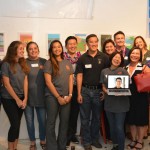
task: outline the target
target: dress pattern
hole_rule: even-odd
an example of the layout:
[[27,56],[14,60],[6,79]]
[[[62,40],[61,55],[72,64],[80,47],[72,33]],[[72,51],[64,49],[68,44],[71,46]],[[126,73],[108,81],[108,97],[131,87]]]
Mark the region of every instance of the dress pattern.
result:
[[[127,121],[129,125],[143,126],[148,125],[148,117],[149,119],[148,114],[148,93],[139,93],[137,90],[136,85],[134,80],[134,76],[142,72],[143,65],[139,63],[138,64],[135,69],[134,72],[131,77],[130,85],[130,89],[132,94],[129,98],[130,98],[130,107],[129,111],[127,115]],[[129,65],[128,67],[127,65],[127,71],[128,69]]]

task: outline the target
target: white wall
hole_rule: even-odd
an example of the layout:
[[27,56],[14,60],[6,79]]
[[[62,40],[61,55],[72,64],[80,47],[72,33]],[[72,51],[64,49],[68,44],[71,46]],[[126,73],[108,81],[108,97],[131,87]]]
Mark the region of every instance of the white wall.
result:
[[88,33],[86,34],[94,33],[98,35],[108,33],[113,34],[117,31],[120,30],[124,31],[126,35],[142,35],[145,39],[146,35],[146,27],[147,5],[147,0],[95,0],[93,12],[93,19],[89,20],[79,19],[49,19],[27,18],[9,18],[0,17],[0,32],[5,32],[5,52],[8,46],[13,40],[17,40],[20,32],[29,32],[33,33],[33,38],[39,45],[41,53],[40,56],[46,57],[47,44],[47,40],[46,38],[48,33],[61,33],[61,40],[63,44],[66,37],[73,34],[78,33]]
[[[127,35],[141,35],[146,39],[146,30],[147,24],[146,26],[147,6],[147,0],[95,0],[93,12],[93,20],[75,19],[47,19],[25,18],[6,18],[0,17],[0,32],[5,32],[5,52],[9,44],[14,40],[18,40],[18,32],[29,32],[33,33],[33,38],[39,45],[41,53],[39,54],[43,57],[46,57],[47,47],[47,37],[46,39],[48,33],[61,33],[61,40],[63,44],[66,37],[70,35],[74,35],[76,33],[88,33],[86,34],[94,33],[98,35],[103,34],[111,34],[113,35],[116,31],[121,30]],[[6,138],[8,127],[8,121],[6,116],[4,112],[0,112],[0,121],[1,125],[0,132],[0,136]],[[25,138],[27,137],[24,118],[23,120],[21,130],[21,138]],[[0,56],[1,59],[4,56]],[[149,39],[146,40],[149,42]]]

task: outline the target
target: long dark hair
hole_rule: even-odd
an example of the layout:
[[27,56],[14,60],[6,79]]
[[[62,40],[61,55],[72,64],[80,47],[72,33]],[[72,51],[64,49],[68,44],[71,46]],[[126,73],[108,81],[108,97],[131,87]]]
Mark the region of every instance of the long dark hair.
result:
[[[4,57],[3,62],[8,62],[10,65],[10,67],[13,73],[16,73],[15,66],[15,65],[17,62],[16,60],[17,52],[18,47],[23,43],[20,41],[13,41],[9,46],[7,50],[6,56]],[[29,71],[29,69],[26,63],[26,61],[24,57],[23,58],[19,58],[18,62],[20,65],[23,71],[23,72],[27,74]]]
[[49,50],[49,55],[52,66],[53,73],[51,74],[54,76],[58,75],[59,73],[59,65],[55,55],[54,56],[52,49],[53,51],[53,46],[55,43],[59,43],[60,44],[62,49],[61,58],[64,59],[63,51],[63,47],[61,42],[58,40],[53,40],[50,45]]

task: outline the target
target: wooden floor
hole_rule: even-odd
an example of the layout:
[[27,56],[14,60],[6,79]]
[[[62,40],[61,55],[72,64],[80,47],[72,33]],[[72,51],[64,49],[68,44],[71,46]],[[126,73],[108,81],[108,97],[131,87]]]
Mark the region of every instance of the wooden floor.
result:
[[[16,150],[29,150],[29,144],[30,144],[29,140],[19,140],[18,149]],[[7,150],[7,144],[6,140],[0,140],[0,150]],[[149,138],[146,140],[144,140],[144,148],[141,150],[150,150],[150,144],[149,146],[150,140],[150,135]],[[71,143],[71,145],[67,150],[71,150],[71,146],[74,145],[75,146],[75,150],[84,150],[84,149],[81,144],[75,144]],[[112,145],[111,143],[107,144],[104,144],[102,141],[103,148],[101,150],[111,150],[112,146]],[[37,150],[42,150],[39,143],[39,140],[37,140]],[[127,138],[126,140],[126,145],[130,142]],[[99,150],[101,149],[98,149],[93,147],[92,146],[93,150]]]

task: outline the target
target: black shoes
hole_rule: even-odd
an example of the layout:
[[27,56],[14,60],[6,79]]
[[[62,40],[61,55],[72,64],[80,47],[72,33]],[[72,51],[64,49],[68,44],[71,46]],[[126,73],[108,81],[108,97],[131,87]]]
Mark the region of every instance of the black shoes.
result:
[[66,144],[66,147],[69,147],[70,145],[70,140],[68,140]]
[[98,141],[94,141],[91,145],[87,145],[85,147],[84,145],[84,150],[92,150],[92,147],[91,146],[92,144],[92,146],[96,147],[97,148],[102,148],[102,146]]
[[73,135],[70,141],[76,144],[80,143],[79,142],[78,138],[74,135],[74,137]]
[[76,144],[79,144],[79,142],[78,138],[74,135],[74,137],[73,135],[71,139],[67,141],[66,147],[69,147],[70,146],[70,142],[72,142]]
[[84,150],[92,150],[92,149],[91,145],[86,145],[85,147],[84,145]]
[[92,145],[97,148],[102,148],[102,145],[98,142],[100,141],[96,141],[92,142]]
[[118,144],[117,146],[112,146],[114,147],[110,150],[118,150]]

